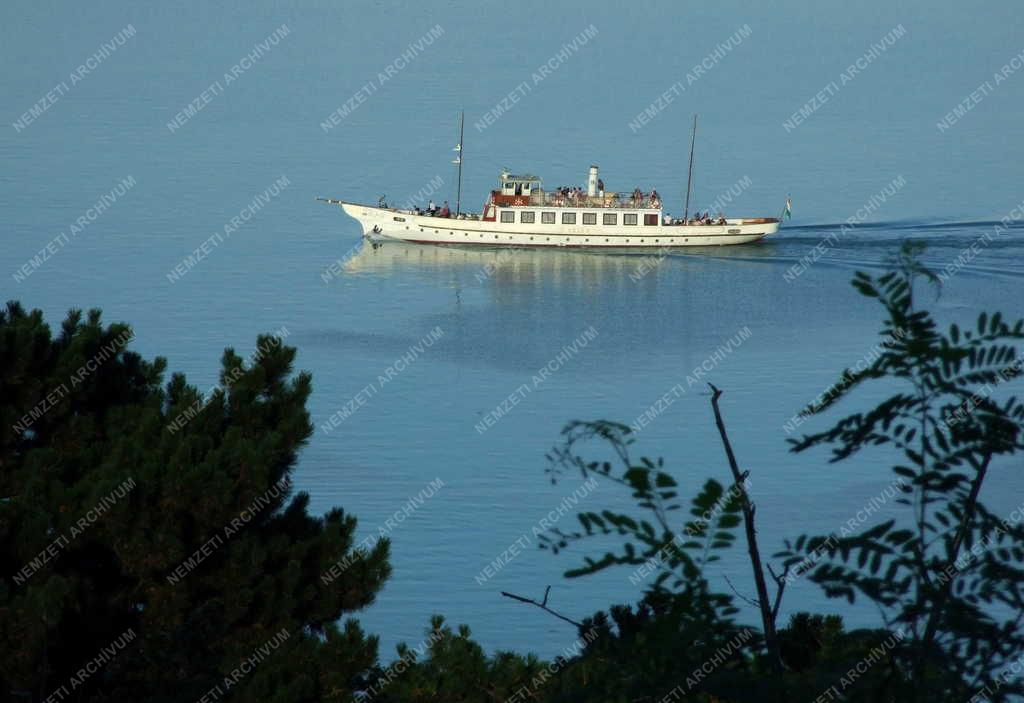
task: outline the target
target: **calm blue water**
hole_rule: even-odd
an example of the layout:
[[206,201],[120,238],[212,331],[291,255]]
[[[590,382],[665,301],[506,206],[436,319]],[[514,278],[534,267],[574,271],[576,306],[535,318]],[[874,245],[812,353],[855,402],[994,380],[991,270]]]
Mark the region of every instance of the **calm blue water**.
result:
[[[875,344],[879,313],[847,285],[853,270],[874,267],[907,236],[929,241],[928,261],[942,267],[1024,201],[1019,153],[1024,143],[1024,70],[992,77],[1021,52],[1018,6],[1007,1],[978,7],[947,3],[775,3],[770,6],[590,3],[585,5],[472,3],[248,5],[238,9],[18,3],[0,9],[2,122],[0,293],[43,310],[54,325],[69,307],[103,307],[107,319],[132,322],[141,354],[162,355],[203,389],[215,382],[222,348],[253,349],[256,333],[286,327],[316,385],[309,409],[317,426],[295,476],[319,512],[338,504],[356,513],[367,536],[437,477],[445,486],[392,532],[394,575],[371,608],[357,615],[389,651],[398,640],[418,642],[431,612],[468,624],[486,647],[555,653],[571,642],[575,632],[546,614],[498,597],[501,589],[539,597],[551,583],[553,604],[575,618],[640,596],[625,570],[574,582],[560,578],[582,552],[553,556],[532,544],[482,586],[474,577],[579,486],[545,480],[544,457],[568,419],[601,417],[631,422],[677,383],[687,391],[638,436],[638,452],[663,456],[688,488],[728,475],[702,384],[688,385],[687,375],[745,327],[750,335],[707,376],[726,391],[723,406],[741,462],[751,470],[763,549],[773,551],[787,535],[836,529],[891,479],[882,453],[834,468],[820,454],[788,455],[783,423]],[[761,245],[672,255],[636,281],[637,257],[560,251],[498,253],[388,245],[357,250],[326,283],[320,275],[359,243],[357,224],[313,197],[403,201],[441,178],[436,199],[454,199],[453,147],[458,109],[467,119],[464,203],[476,210],[502,167],[537,172],[551,185],[581,183],[596,162],[609,189],[656,188],[669,199],[683,192],[691,113],[700,112],[694,202],[702,208],[745,178],[726,214],[777,215],[788,192],[794,200],[793,224]],[[985,246],[933,305],[943,318],[972,320],[982,308],[1019,315],[1024,282],[1022,231],[1019,226]],[[334,431],[319,427],[435,327],[443,335]],[[166,274],[282,176],[288,185],[174,284]],[[14,273],[128,176],[136,185],[21,281]],[[810,269],[790,282],[783,274],[875,196],[877,204]],[[1000,511],[1019,504],[1023,479],[1003,466],[994,471],[986,498]],[[592,326],[595,338],[536,388],[532,379],[560,350]],[[815,588],[798,582],[789,592],[783,610],[833,608]],[[531,388],[507,416],[481,435],[473,427],[525,383]],[[134,35],[72,83],[70,74],[130,24]],[[741,549],[713,572],[753,591]],[[288,32],[227,83],[224,74],[284,24]],[[987,80],[991,89],[947,130],[936,124]],[[602,484],[580,504],[591,509],[626,505],[613,486]],[[673,100],[636,131],[628,124],[679,81]],[[172,131],[166,124],[217,81],[203,109]],[[744,27],[743,34],[693,83],[686,74]],[[16,129],[22,115],[61,83],[68,84],[44,112]],[[782,126],[821,90],[827,99],[793,130]],[[483,117],[518,89],[517,101],[489,127]],[[347,102],[356,108],[325,131],[320,125]],[[900,176],[903,185],[881,205],[876,195]],[[873,623],[874,612],[845,610],[857,624]],[[435,26],[440,36],[400,57]],[[844,82],[843,73],[860,58],[864,68]],[[532,76],[543,63],[556,66],[537,83]],[[592,25],[588,41],[562,50]]]

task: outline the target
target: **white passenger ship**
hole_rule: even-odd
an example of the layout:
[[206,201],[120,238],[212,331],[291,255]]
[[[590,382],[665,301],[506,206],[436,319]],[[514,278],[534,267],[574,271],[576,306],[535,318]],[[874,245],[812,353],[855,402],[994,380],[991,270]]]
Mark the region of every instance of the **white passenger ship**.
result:
[[[360,223],[365,236],[431,244],[531,247],[648,248],[733,245],[753,242],[778,231],[780,220],[776,218],[669,219],[663,212],[663,204],[654,191],[648,195],[635,191],[629,194],[605,191],[596,166],[590,166],[586,189],[545,191],[539,178],[532,175],[515,175],[504,170],[500,175],[498,188],[492,191],[480,215],[456,212],[445,216],[389,207],[382,203],[374,206],[333,199],[320,199],[338,205]],[[462,140],[460,136],[455,163],[459,165],[459,201],[461,197]]]

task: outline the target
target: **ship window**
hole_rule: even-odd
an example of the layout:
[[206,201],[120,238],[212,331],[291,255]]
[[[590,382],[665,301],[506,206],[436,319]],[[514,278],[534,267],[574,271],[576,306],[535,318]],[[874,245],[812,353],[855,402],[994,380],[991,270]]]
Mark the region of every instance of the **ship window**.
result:
[[658,223],[658,214],[644,214],[644,226],[656,226]]
[[637,213],[623,213],[623,225],[637,225]]
[[520,223],[529,223],[531,224],[535,222],[535,212],[528,211],[526,212],[521,212],[520,217]]
[[500,215],[500,221],[503,223],[510,223],[514,222],[514,211],[502,211]]
[[405,221],[405,218],[395,216],[397,217],[393,217],[393,219],[394,221],[403,222]]
[[555,212],[542,212],[542,223],[549,224],[555,224]]
[[596,225],[596,213],[583,213],[582,220],[583,225]]
[[603,216],[603,225],[617,225],[617,213],[605,213]]
[[576,224],[576,213],[572,212],[562,212],[562,224]]

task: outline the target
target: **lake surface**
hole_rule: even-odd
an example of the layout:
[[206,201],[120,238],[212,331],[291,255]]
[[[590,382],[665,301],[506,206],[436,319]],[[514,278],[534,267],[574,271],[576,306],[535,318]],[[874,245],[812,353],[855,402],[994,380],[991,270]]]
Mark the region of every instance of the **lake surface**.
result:
[[[876,270],[906,237],[928,241],[927,261],[940,269],[977,246],[940,295],[920,293],[943,320],[972,322],[982,309],[1020,316],[1024,277],[1021,219],[1024,88],[1017,6],[893,3],[691,7],[670,3],[523,6],[460,2],[409,6],[251,3],[243,10],[18,4],[0,9],[2,124],[0,293],[42,310],[55,326],[70,307],[102,307],[107,320],[132,323],[137,352],[162,356],[204,390],[215,382],[223,347],[250,352],[259,332],[285,329],[315,387],[309,409],[317,429],[295,471],[318,513],[338,504],[359,516],[362,536],[391,532],[394,576],[360,620],[381,638],[385,657],[399,640],[418,644],[432,612],[469,625],[485,647],[555,654],[574,640],[574,629],[533,608],[499,597],[502,589],[539,598],[550,583],[552,605],[574,618],[641,597],[626,569],[572,582],[560,576],[599,545],[554,556],[537,548],[532,530],[553,511],[560,527],[574,522],[559,510],[576,490],[579,508],[626,507],[628,498],[606,481],[590,492],[576,479],[550,484],[544,456],[569,420],[603,418],[632,423],[665,396],[669,399],[637,436],[637,453],[664,457],[690,496],[707,477],[729,478],[704,381],[725,389],[722,405],[740,463],[750,469],[763,550],[773,552],[787,536],[836,529],[889,485],[888,456],[879,452],[833,467],[824,452],[790,456],[784,426],[797,411],[878,344],[879,310],[848,285],[854,270]],[[795,218],[763,244],[677,252],[649,266],[644,256],[566,251],[482,251],[360,243],[357,224],[313,197],[454,200],[453,144],[459,108],[467,110],[463,208],[478,209],[502,167],[538,173],[549,186],[582,184],[593,162],[610,190],[656,187],[680,214],[692,113],[700,112],[693,201],[700,210],[727,196],[726,215],[777,215],[791,193]],[[829,602],[809,583],[790,588],[782,609],[843,610],[855,625],[875,624],[875,613]],[[1021,475],[996,466],[985,499],[1007,513],[1024,497]],[[742,548],[714,567],[712,581],[753,591]],[[386,522],[437,479],[444,485],[392,529]],[[865,407],[885,393],[877,387],[840,406],[842,411]],[[208,252],[192,266],[186,259],[206,241]],[[492,578],[481,574],[494,560],[507,561]],[[836,413],[800,429],[822,428]]]

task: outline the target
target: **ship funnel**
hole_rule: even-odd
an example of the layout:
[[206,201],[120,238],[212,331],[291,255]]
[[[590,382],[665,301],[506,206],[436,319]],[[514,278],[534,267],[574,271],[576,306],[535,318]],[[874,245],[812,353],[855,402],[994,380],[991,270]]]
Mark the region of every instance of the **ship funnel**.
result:
[[589,197],[593,197],[597,195],[598,187],[598,166],[592,165],[589,170],[587,193]]

